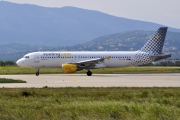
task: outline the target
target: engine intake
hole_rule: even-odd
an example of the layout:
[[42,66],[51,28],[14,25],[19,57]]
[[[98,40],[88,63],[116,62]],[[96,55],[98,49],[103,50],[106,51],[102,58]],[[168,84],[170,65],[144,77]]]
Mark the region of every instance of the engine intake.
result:
[[73,64],[62,64],[62,67],[63,73],[68,74],[72,73],[76,73],[77,69],[77,65]]

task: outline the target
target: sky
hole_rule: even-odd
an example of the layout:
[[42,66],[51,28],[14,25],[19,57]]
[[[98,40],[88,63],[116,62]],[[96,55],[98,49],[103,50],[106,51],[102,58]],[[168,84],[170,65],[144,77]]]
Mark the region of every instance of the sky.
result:
[[58,7],[58,8],[66,6],[70,6],[87,9],[92,10],[94,10],[109,14],[115,16],[127,18],[137,20],[146,21],[156,23],[175,28],[179,28],[180,30],[180,0],[4,0],[2,1],[7,1],[15,3],[26,4],[33,4],[46,7]]

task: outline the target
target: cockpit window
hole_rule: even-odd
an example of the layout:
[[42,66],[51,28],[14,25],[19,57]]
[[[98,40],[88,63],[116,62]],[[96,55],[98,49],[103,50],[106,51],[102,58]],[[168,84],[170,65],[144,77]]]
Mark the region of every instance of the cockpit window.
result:
[[29,59],[29,56],[28,56],[23,57]]

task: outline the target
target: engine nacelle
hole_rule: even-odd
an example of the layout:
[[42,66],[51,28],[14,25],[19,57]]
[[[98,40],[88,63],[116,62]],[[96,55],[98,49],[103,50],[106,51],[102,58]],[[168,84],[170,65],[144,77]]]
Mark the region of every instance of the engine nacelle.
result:
[[62,64],[62,67],[63,73],[68,74],[72,73],[76,73],[77,69],[77,65],[73,64]]

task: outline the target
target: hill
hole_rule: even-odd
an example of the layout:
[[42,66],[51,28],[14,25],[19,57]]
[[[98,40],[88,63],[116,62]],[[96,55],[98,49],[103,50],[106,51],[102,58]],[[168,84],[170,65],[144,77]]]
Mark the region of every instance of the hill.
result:
[[[60,49],[61,50],[65,50],[72,51],[76,50],[77,51],[115,51],[132,51],[139,50],[149,39],[154,33],[155,32],[149,31],[141,31],[135,30],[137,31],[130,31],[113,34],[102,36],[85,43],[73,46],[67,47],[59,47],[58,49],[54,49],[56,50]],[[172,54],[173,57],[180,57],[180,33],[168,31],[166,37],[164,45],[163,50],[164,53],[168,53]]]
[[[33,45],[64,46],[69,46],[84,43],[99,36],[127,31],[138,30],[153,31],[164,25],[147,22],[134,20],[113,16],[103,13],[97,11],[81,9],[81,8],[70,7],[56,8],[50,8],[27,4],[18,4],[2,1],[0,1],[0,36],[1,40],[0,44],[3,45],[5,44],[16,43],[28,45]],[[178,29],[169,28],[170,31],[180,32],[180,30]]]
[[[154,32],[150,31],[141,31],[135,30],[137,31],[130,31],[113,34],[102,36],[92,40],[84,43],[72,46],[64,47],[54,47],[54,48],[46,46],[33,46],[18,44],[10,44],[5,46],[3,45],[0,46],[0,51],[2,51],[0,55],[0,60],[11,60],[15,61],[20,58],[24,55],[29,52],[36,51],[134,51],[140,49],[147,41]],[[167,34],[163,50],[164,53],[170,53],[175,58],[180,57],[180,33],[172,32],[168,31]],[[5,51],[2,50],[5,49]]]

